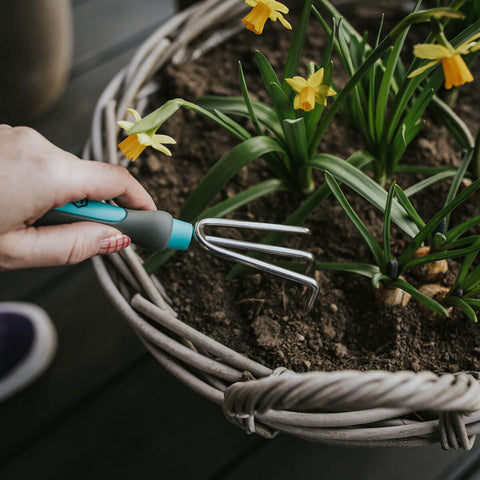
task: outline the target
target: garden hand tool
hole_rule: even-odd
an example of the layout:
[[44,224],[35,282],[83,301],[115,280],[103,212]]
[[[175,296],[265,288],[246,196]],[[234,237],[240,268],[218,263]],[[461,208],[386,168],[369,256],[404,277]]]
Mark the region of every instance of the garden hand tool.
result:
[[310,288],[311,292],[306,308],[307,312],[312,308],[319,291],[318,282],[309,276],[232,250],[245,250],[294,258],[305,261],[312,267],[315,257],[308,251],[208,235],[204,232],[209,227],[223,227],[305,235],[310,233],[308,228],[286,225],[215,218],[204,218],[198,221],[194,225],[174,218],[167,212],[161,211],[135,210],[127,209],[106,203],[85,199],[81,201],[69,203],[59,208],[52,209],[36,222],[36,225],[50,225],[90,221],[112,226],[130,237],[132,242],[147,249],[161,251],[166,249],[187,250],[193,237],[203,249],[215,255],[297,282]]

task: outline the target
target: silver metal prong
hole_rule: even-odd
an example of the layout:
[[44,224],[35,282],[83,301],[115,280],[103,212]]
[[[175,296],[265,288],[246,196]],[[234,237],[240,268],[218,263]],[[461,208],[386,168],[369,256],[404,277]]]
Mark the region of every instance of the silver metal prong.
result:
[[312,290],[305,313],[309,312],[312,308],[319,292],[318,282],[310,276],[239,253],[230,249],[246,250],[283,256],[304,260],[312,265],[314,261],[313,255],[307,251],[271,245],[257,243],[206,235],[205,229],[212,226],[217,227],[238,228],[294,234],[309,235],[309,228],[285,225],[243,221],[215,218],[205,218],[195,223],[195,237],[202,248],[215,255],[287,279],[304,285]]

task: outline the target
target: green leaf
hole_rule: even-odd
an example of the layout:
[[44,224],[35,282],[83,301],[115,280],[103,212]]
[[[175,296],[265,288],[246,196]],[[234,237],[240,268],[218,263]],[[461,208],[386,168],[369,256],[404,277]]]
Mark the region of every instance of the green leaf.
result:
[[395,191],[396,182],[393,182],[390,187],[388,192],[385,210],[383,229],[384,253],[385,261],[389,261],[391,258],[390,235],[390,224],[392,204]]
[[451,305],[459,307],[464,313],[472,322],[476,323],[478,322],[476,314],[472,307],[470,306],[469,302],[460,298],[456,297],[452,297],[448,296],[446,300],[447,300],[449,305]]
[[327,263],[317,262],[315,264],[315,270],[330,271],[346,272],[358,274],[366,277],[371,278],[380,272],[379,267],[375,265],[362,263],[336,262]]
[[285,78],[289,78],[296,75],[306,33],[311,11],[312,4],[312,0],[305,0],[298,22],[294,31],[294,36],[291,42],[284,70],[282,86],[285,90],[288,85],[285,81]]
[[283,120],[288,119],[293,120],[297,118],[294,108],[292,103],[285,93],[281,86],[276,83],[270,83],[270,96],[275,109],[279,118]]
[[385,259],[384,254],[380,246],[373,236],[355,212],[347,200],[333,176],[326,171],[325,174],[325,179],[330,189],[336,198],[342,208],[354,226],[360,234],[368,246],[373,255],[378,266],[384,267]]
[[442,180],[455,176],[456,172],[453,170],[447,170],[438,173],[419,182],[406,189],[404,192],[407,197],[410,197],[418,193],[428,187]]
[[446,234],[447,238],[447,244],[457,239],[467,231],[480,223],[480,215],[478,215],[448,230]]
[[[243,97],[248,113],[256,131],[257,135],[263,135],[264,133],[261,127],[250,98],[244,75],[242,66],[240,61],[238,62],[239,72],[239,77],[240,85]],[[216,108],[215,111],[219,111]]]
[[420,229],[424,228],[425,224],[409,200],[406,194],[401,189],[398,185],[395,185],[395,194],[400,204],[405,210],[407,214],[416,225]]
[[[325,172],[326,170],[337,179],[343,182],[381,211],[384,212],[386,202],[387,192],[373,180],[364,173],[343,160],[332,155],[326,154],[320,154],[309,161],[307,165]],[[392,203],[392,207],[391,220],[409,235],[413,237],[417,234],[418,228],[398,202],[394,199]]]
[[445,251],[437,252],[421,257],[415,258],[406,263],[402,268],[402,272],[403,271],[413,268],[417,266],[441,260],[453,258],[466,255],[480,250],[480,244],[474,244],[462,249]]
[[[446,206],[453,201],[456,195],[461,182],[464,177],[468,167],[472,158],[472,151],[470,150],[465,154],[453,180],[451,185],[444,205]],[[446,215],[446,224],[448,229],[450,215]]]
[[236,210],[240,207],[266,195],[280,190],[285,189],[285,187],[282,181],[277,179],[271,179],[253,186],[217,204],[210,208],[197,218],[216,217],[222,217]]
[[299,119],[291,120],[287,119],[283,121],[283,126],[290,158],[292,162],[291,168],[291,172],[298,175],[298,181],[303,192],[307,192],[312,190],[311,168],[306,168],[304,167],[308,160],[308,147],[306,135],[305,123],[303,118],[297,118]]
[[480,187],[480,180],[478,180],[463,191],[448,205],[442,208],[425,226],[411,241],[401,255],[398,260],[401,270],[403,270],[403,266],[411,259],[418,248],[430,234],[434,231],[438,224],[458,206],[462,203]]
[[246,140],[246,139],[251,137],[250,133],[244,128],[243,127],[220,111],[219,110],[215,110],[214,112],[224,123],[230,127],[231,131],[235,131],[237,137],[243,139],[241,140]]
[[237,145],[220,159],[208,172],[187,199],[180,213],[180,218],[185,221],[194,221],[220,191],[236,173],[253,160],[269,152],[283,152],[282,148],[273,138],[262,136],[250,138]]
[[[246,117],[251,117],[243,97],[204,96],[196,101],[198,105],[210,111],[218,110],[224,113],[234,115],[238,115]],[[284,135],[277,115],[274,109],[258,101],[252,100],[251,104],[260,124],[271,132],[279,139],[283,139]]]
[[446,317],[449,317],[448,311],[438,302],[424,294],[403,279],[399,278],[393,282],[389,285],[395,286],[403,290],[435,312]]

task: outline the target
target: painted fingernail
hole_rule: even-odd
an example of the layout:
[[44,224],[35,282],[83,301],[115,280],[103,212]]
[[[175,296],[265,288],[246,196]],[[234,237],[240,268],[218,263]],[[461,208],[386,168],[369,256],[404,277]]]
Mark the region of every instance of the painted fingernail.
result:
[[117,252],[125,248],[129,245],[131,241],[129,237],[122,234],[118,234],[118,235],[108,238],[102,241],[99,248],[98,254],[103,255],[112,253]]

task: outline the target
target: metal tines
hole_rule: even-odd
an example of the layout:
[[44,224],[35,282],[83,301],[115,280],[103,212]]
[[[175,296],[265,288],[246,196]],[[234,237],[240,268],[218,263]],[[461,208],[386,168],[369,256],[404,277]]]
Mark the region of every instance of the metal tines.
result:
[[[306,274],[312,268],[315,260],[313,254],[307,251],[271,245],[244,241],[208,235],[204,232],[207,227],[223,227],[239,229],[246,229],[293,234],[310,235],[310,229],[303,227],[257,222],[241,221],[229,219],[213,218],[204,218],[195,223],[195,235],[200,246],[212,254],[230,260],[297,282],[310,288],[311,292],[306,308],[306,314],[311,310],[319,292],[319,286],[316,280]],[[271,254],[298,259],[308,262],[305,275],[237,252],[230,249],[243,250]]]

